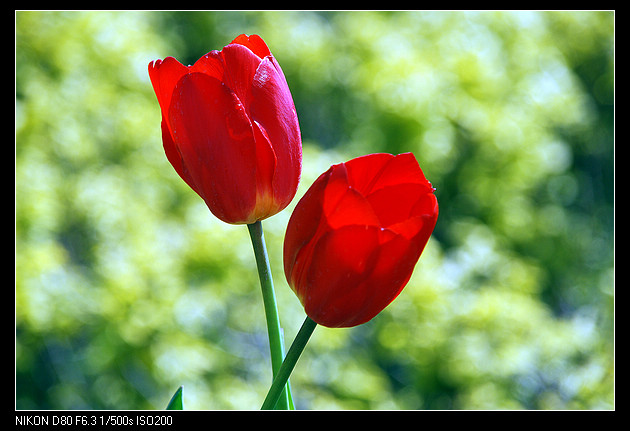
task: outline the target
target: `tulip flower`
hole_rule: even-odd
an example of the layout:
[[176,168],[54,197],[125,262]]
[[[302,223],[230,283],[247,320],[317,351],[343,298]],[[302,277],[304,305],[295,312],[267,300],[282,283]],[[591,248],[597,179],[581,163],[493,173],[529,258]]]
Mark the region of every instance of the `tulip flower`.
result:
[[301,302],[308,317],[318,324],[329,327],[352,327],[369,321],[395,299],[407,283],[437,221],[438,205],[433,189],[412,153],[406,153],[395,156],[388,154],[372,154],[334,165],[317,179],[296,206],[288,224],[284,244],[284,268],[288,283]]
[[220,51],[210,51],[191,66],[185,66],[172,57],[154,61],[149,64],[149,75],[161,109],[162,119],[161,123],[163,144],[167,158],[181,178],[198,194],[202,197],[213,214],[225,222],[235,224],[251,224],[276,214],[288,205],[296,193],[301,172],[302,152],[300,130],[292,96],[281,68],[264,41],[258,36],[240,35]]

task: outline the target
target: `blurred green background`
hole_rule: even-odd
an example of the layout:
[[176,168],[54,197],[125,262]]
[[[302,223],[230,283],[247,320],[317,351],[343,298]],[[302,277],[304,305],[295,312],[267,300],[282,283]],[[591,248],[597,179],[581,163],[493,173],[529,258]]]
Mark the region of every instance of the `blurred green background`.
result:
[[163,409],[178,386],[183,384],[186,409],[259,409],[271,379],[268,348],[259,284],[247,228],[220,223],[170,167],[162,150],[159,108],[146,71],[150,60],[172,56],[189,65],[209,50],[220,49],[240,33],[262,35],[283,68],[295,100],[304,142],[304,174],[297,197],[285,211],[263,222],[287,346],[305,318],[302,307],[287,285],[282,268],[282,239],[292,208],[317,176],[332,164],[372,152],[413,152],[436,189],[441,211],[436,228],[408,286],[386,310],[366,325],[348,329],[317,328],[291,379],[298,409],[613,409],[614,405],[614,16],[612,12],[58,12],[20,11],[16,15],[16,409]]

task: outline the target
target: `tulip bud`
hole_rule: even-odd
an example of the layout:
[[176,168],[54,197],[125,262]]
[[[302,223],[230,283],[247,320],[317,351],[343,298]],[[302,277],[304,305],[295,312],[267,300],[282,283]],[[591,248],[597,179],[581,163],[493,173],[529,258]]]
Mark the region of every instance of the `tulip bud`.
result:
[[408,153],[395,156],[388,154],[373,154],[361,157],[333,166],[316,180],[297,205],[288,223],[284,245],[284,270],[289,284],[303,305],[307,315],[317,323],[329,327],[352,327],[369,321],[395,299],[407,283],[437,221],[438,204],[431,185],[426,179],[413,154]]
[[288,205],[296,193],[301,173],[302,151],[300,130],[292,97],[282,70],[265,43],[259,36],[240,35],[220,51],[210,51],[191,66],[185,66],[171,57],[149,63],[149,75],[161,109],[163,145],[167,158],[182,179],[203,198],[212,213],[225,222],[235,224],[250,224],[276,214]]

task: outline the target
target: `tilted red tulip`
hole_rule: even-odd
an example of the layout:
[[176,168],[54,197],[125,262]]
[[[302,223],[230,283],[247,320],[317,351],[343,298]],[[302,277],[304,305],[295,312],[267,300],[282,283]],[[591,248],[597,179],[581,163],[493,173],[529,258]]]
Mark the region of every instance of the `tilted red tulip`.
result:
[[289,221],[284,241],[284,269],[289,284],[300,300],[308,316],[317,323],[329,327],[352,327],[369,321],[395,299],[407,283],[436,223],[438,215],[438,204],[431,185],[427,180],[413,154],[406,153],[395,156],[388,154],[373,154],[361,157],[333,166],[316,180],[297,205]]
[[302,150],[300,130],[294,103],[283,72],[264,41],[258,36],[240,35],[220,51],[210,51],[191,66],[185,66],[172,57],[154,61],[149,64],[149,73],[162,113],[162,138],[166,156],[182,179],[203,198],[212,213],[225,222],[236,224],[250,224],[274,215],[286,207],[295,195],[301,174]]

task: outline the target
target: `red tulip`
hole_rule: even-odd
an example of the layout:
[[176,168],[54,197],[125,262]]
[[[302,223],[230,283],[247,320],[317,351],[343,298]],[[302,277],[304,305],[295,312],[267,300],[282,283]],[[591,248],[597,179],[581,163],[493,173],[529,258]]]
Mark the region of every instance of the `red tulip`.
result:
[[369,321],[395,299],[407,283],[437,221],[438,204],[431,185],[426,179],[413,154],[408,153],[395,156],[388,154],[373,154],[361,157],[333,166],[316,180],[297,205],[289,221],[284,242],[284,269],[289,285],[299,298],[308,316],[317,323],[329,327],[352,327]]
[[172,57],[149,63],[149,75],[161,109],[163,145],[167,158],[184,181],[203,198],[212,213],[225,222],[234,224],[253,223],[276,214],[287,206],[295,195],[301,172],[302,150],[299,125],[292,97],[282,70],[265,43],[258,35],[240,35],[220,51],[210,51],[191,66],[185,66]]

